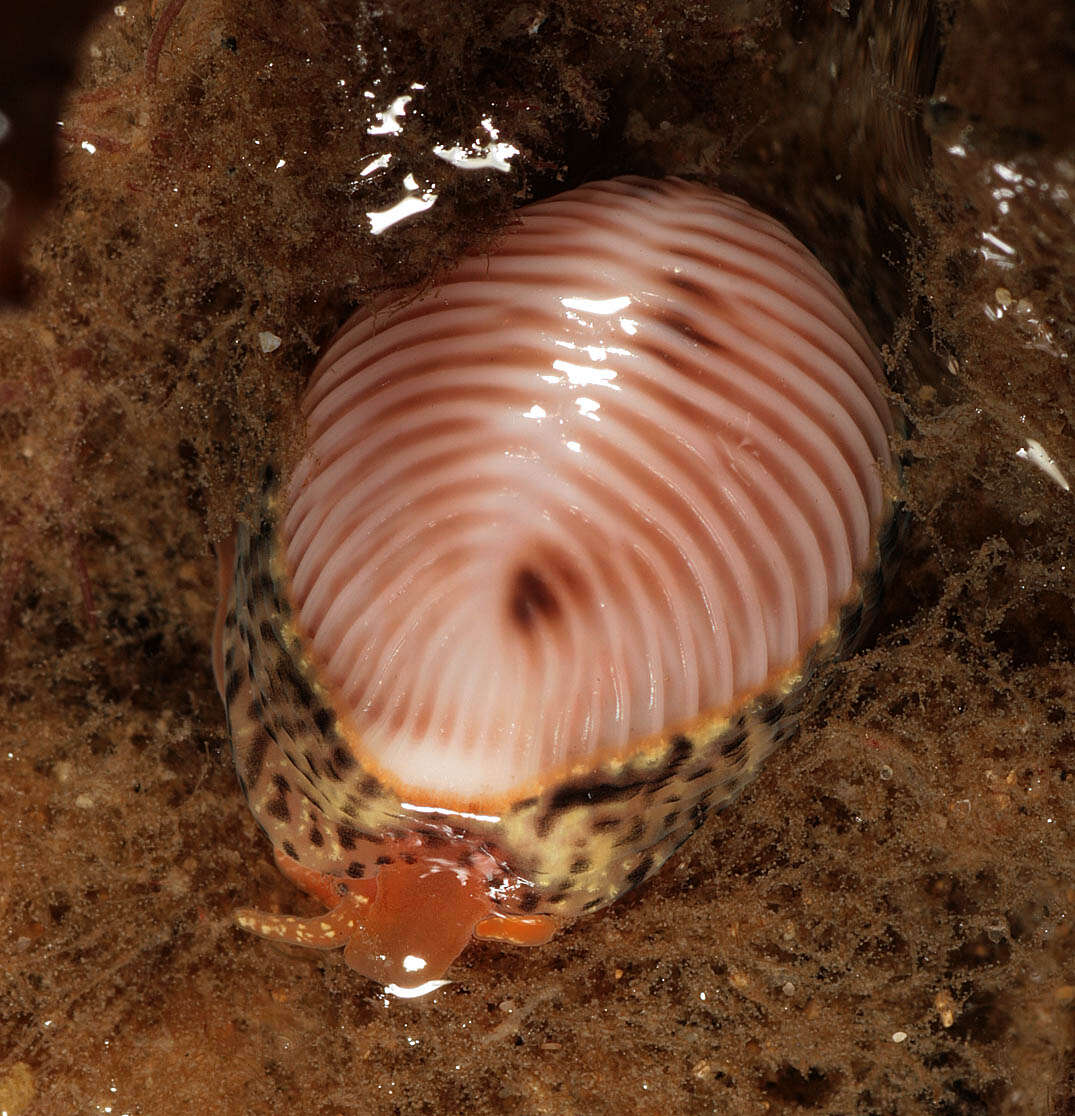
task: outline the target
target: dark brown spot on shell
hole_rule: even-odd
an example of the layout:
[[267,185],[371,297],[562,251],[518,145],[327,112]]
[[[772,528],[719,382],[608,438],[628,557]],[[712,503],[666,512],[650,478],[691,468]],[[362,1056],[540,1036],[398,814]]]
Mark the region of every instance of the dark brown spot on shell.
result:
[[[661,316],[661,320],[670,328],[676,331],[688,341],[712,351],[716,351],[726,348],[713,338],[703,334],[691,320],[682,314],[666,310]],[[712,292],[708,297],[712,299]]]
[[766,704],[760,712],[760,718],[766,724],[771,726],[777,723],[785,714],[784,702],[778,700],[774,700]]
[[243,679],[242,672],[233,670],[228,673],[225,692],[225,704],[231,706],[242,685]]
[[[341,746],[337,746],[333,751],[332,756],[333,765],[341,771],[345,772],[355,765],[355,761],[353,757],[346,749]],[[365,789],[365,781],[363,787],[363,793],[372,793]],[[376,780],[373,785],[376,786]]]
[[626,879],[629,887],[635,887],[645,879],[653,866],[653,856],[646,856],[637,867],[627,874]]
[[352,862],[348,864],[346,871],[349,877],[356,878],[363,878],[365,871],[364,865],[358,862]]
[[297,860],[298,856],[297,852],[294,847],[290,842],[286,841],[282,843],[282,848],[284,852],[289,858]]
[[243,766],[247,782],[249,786],[255,785],[260,777],[268,747],[271,741],[269,735],[263,728],[259,728],[254,734],[249,749],[246,754]]
[[282,795],[271,800],[266,807],[267,813],[272,817],[287,824],[291,819],[290,809],[286,799]]
[[311,829],[309,836],[311,842],[314,846],[319,848],[323,846],[325,839],[319,828],[315,827]]
[[685,293],[692,295],[701,300],[709,300],[711,296],[710,290],[695,280],[682,275],[673,275],[668,277],[669,285]]
[[664,766],[664,773],[666,777],[675,773],[690,757],[693,751],[693,746],[689,738],[681,734],[675,736],[671,742],[672,746]]
[[741,729],[723,741],[720,747],[720,752],[722,756],[727,757],[731,756],[739,750],[746,740],[747,734],[745,729]]
[[511,616],[518,627],[525,632],[530,632],[541,618],[553,622],[561,615],[562,609],[555,593],[541,574],[529,566],[524,566],[515,574],[509,594],[509,608]]
[[560,811],[579,806],[593,806],[622,801],[633,797],[645,786],[641,781],[624,784],[604,783],[587,783],[562,786],[554,793],[550,806],[551,811]]
[[314,701],[314,694],[310,685],[290,659],[285,657],[281,662],[279,668],[280,680],[291,688],[299,705],[310,707]]

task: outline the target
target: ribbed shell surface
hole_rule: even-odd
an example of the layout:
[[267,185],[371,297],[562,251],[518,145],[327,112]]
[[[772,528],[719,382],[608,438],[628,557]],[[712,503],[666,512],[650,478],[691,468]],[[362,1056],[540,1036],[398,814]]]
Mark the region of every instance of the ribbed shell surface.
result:
[[889,422],[875,351],[835,282],[783,226],[736,199],[683,181],[624,179],[589,185],[524,209],[490,254],[466,259],[429,292],[352,318],[321,359],[304,401],[309,443],[284,501],[280,534],[294,626],[362,765],[411,801],[476,808],[510,801],[659,739],[700,718],[719,719],[799,666],[873,563],[885,510],[879,465],[889,464]]

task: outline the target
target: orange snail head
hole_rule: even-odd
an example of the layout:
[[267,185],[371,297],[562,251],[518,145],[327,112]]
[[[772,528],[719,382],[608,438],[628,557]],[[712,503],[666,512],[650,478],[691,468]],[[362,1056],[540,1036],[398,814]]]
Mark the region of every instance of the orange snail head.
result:
[[314,948],[343,949],[345,962],[358,973],[384,985],[410,989],[440,979],[474,936],[522,945],[540,945],[552,936],[556,925],[544,916],[504,915],[495,909],[484,874],[438,858],[405,854],[395,858],[372,878],[352,881],[331,880],[277,851],[276,863],[293,882],[331,908],[325,914],[306,918],[241,910],[237,915],[239,926],[270,939]]

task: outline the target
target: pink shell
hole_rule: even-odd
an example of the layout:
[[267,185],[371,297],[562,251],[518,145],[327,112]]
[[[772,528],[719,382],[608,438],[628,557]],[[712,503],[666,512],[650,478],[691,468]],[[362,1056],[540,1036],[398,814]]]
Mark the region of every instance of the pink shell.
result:
[[309,445],[291,484],[282,536],[297,629],[370,764],[413,801],[502,802],[565,772],[590,770],[597,755],[622,754],[703,714],[727,712],[801,661],[871,563],[885,507],[878,464],[889,465],[889,419],[875,350],[835,282],[783,226],[734,198],[682,181],[627,178],[589,185],[524,209],[491,255],[466,259],[429,293],[353,317],[323,355],[304,400]]

